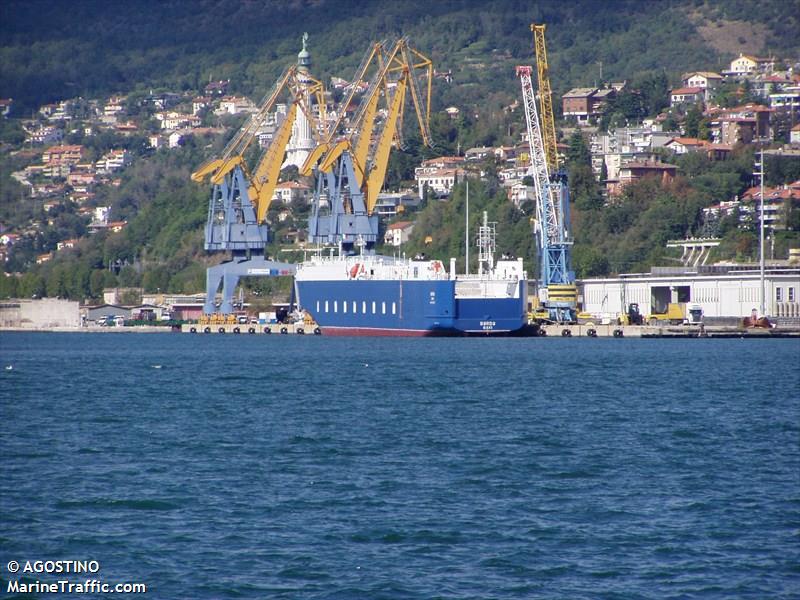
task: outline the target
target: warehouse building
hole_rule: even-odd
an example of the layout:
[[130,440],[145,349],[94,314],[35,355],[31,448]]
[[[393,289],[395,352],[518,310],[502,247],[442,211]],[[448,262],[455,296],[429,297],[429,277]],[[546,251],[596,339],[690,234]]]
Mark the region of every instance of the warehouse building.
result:
[[[759,267],[755,265],[709,265],[693,267],[656,267],[648,274],[632,274],[611,278],[586,279],[579,281],[579,299],[584,310],[602,320],[613,320],[626,311],[631,303],[637,303],[643,316],[667,312],[668,304],[679,304],[687,311],[701,308],[704,321],[712,323],[744,318],[752,314],[753,309],[760,311],[762,285]],[[800,266],[784,263],[780,265],[770,265],[765,269],[764,282],[765,313],[775,322],[796,323],[800,320]]]

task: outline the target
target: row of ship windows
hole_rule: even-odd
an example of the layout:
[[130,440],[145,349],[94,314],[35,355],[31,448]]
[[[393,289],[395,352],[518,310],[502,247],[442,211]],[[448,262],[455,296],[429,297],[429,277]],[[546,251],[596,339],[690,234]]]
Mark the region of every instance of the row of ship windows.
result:
[[[317,312],[329,312],[338,313],[340,307],[342,313],[348,313],[348,307],[353,314],[359,314],[359,304],[356,300],[351,302],[345,301],[341,301],[341,305],[338,300],[330,301],[327,300],[323,302],[318,300],[316,303],[316,308]],[[371,307],[371,314],[378,314],[378,309],[380,309],[380,314],[387,315],[387,302],[383,301],[379,304],[375,300],[370,303],[366,301],[361,301],[360,306],[362,314],[370,314],[367,309]],[[390,308],[392,316],[397,312],[396,302],[391,302]]]

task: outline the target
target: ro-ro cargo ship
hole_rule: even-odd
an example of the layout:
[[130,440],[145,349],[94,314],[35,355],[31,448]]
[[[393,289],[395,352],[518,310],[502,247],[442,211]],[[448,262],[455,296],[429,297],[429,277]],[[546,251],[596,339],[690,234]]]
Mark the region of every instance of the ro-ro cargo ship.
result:
[[412,258],[366,255],[319,254],[304,261],[298,267],[295,278],[298,304],[313,317],[324,335],[421,336],[450,335],[508,335],[523,332],[527,323],[527,279],[522,260],[506,256],[494,262],[494,225],[487,223],[486,214],[478,236],[478,274],[456,274],[455,259],[451,259],[449,269],[440,261],[419,256]]

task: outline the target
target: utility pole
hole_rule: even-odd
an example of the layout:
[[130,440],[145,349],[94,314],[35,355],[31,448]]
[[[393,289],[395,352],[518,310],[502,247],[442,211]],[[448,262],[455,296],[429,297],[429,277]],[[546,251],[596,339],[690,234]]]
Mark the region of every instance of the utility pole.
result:
[[466,199],[465,222],[465,275],[469,275],[469,182],[467,178],[466,185]]
[[766,316],[765,287],[765,255],[764,251],[765,235],[764,210],[764,172],[765,166],[763,148],[760,151],[760,163],[759,167],[760,183],[760,314],[762,317]]

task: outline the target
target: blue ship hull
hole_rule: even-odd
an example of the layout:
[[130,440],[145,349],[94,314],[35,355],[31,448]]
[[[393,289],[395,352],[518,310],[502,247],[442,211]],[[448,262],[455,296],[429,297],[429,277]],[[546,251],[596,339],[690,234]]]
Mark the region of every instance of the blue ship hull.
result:
[[473,297],[457,298],[454,280],[434,280],[338,280],[296,281],[299,304],[313,317],[325,335],[376,335],[399,336],[472,335],[507,335],[521,332],[527,325],[527,298],[525,281],[519,281],[516,297],[510,298]]

